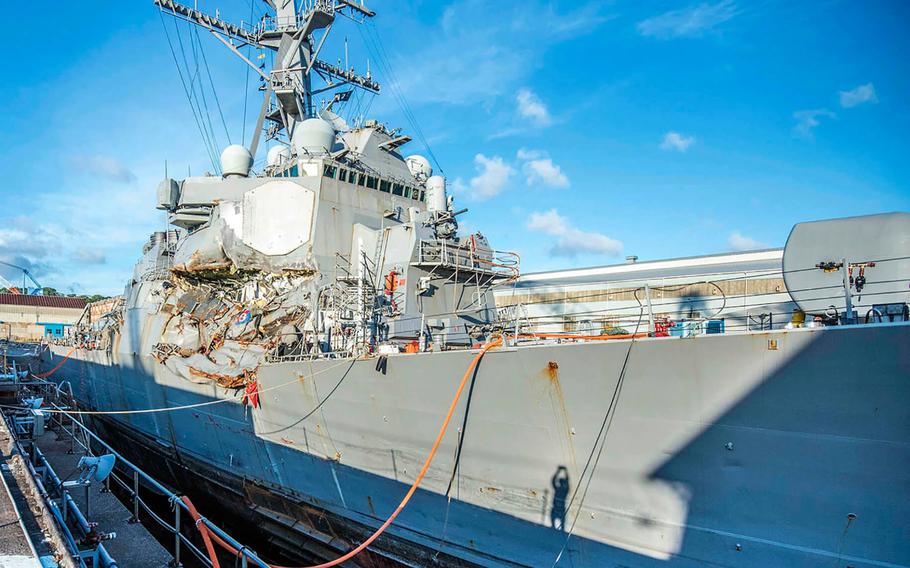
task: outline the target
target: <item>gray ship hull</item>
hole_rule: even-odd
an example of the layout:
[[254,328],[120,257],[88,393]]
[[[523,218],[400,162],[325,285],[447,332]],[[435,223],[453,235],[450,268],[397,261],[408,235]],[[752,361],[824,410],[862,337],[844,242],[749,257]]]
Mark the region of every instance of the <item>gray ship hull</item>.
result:
[[[560,566],[820,566],[889,567],[910,565],[910,325],[879,325],[639,340],[594,343],[513,347],[490,352],[483,360],[419,492],[377,545],[385,555],[422,566],[435,557],[441,565],[551,566],[565,545]],[[275,546],[303,549],[305,540],[324,540],[321,550],[345,547],[382,523],[414,480],[473,352],[452,352],[391,356],[383,361],[322,360],[263,364],[258,373],[262,407],[251,409],[233,401],[168,412],[106,416],[101,423],[128,455],[144,454],[158,473],[191,496],[223,490],[223,512],[258,523],[275,536]],[[69,382],[85,407],[98,410],[140,409],[198,404],[237,395],[204,379],[194,383],[173,374],[150,357],[126,356],[116,351],[75,351],[52,378]],[[619,395],[602,450],[595,444],[613,395]],[[54,345],[52,366],[71,349]],[[626,353],[630,352],[624,378],[618,389]]]

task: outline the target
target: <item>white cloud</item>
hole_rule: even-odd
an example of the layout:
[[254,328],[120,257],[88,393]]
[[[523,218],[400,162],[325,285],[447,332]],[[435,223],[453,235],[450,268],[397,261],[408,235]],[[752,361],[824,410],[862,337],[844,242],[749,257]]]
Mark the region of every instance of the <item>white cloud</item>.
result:
[[453,182],[453,189],[457,192],[466,193],[469,198],[479,201],[486,200],[496,196],[504,190],[516,170],[499,156],[487,157],[479,152],[474,158],[474,163],[478,173],[475,177],[471,178],[466,185],[460,177]]
[[71,161],[75,167],[89,174],[103,178],[107,180],[122,183],[132,183],[136,181],[136,175],[128,168],[115,158],[104,155],[97,154],[92,156],[77,155],[72,157]]
[[728,238],[728,246],[731,250],[738,251],[754,250],[756,249],[767,248],[766,244],[757,240],[744,235],[738,231],[733,231]]
[[621,252],[623,246],[621,242],[600,233],[582,231],[572,226],[567,218],[559,214],[555,208],[544,212],[533,212],[527,219],[527,229],[556,237],[556,241],[549,251],[550,256],[565,257],[574,257],[580,254],[594,254],[615,256]]
[[522,171],[526,178],[526,182],[528,186],[541,185],[546,187],[559,188],[566,188],[570,186],[570,181],[559,165],[555,164],[549,156],[542,152],[532,150],[520,149],[517,154],[518,159],[523,161],[522,167]]
[[846,91],[839,91],[840,105],[845,108],[851,108],[862,104],[869,103],[876,104],[878,101],[873,83],[866,83],[868,84],[858,86],[852,90]]
[[[42,285],[53,287],[65,292],[120,293],[133,262],[141,252],[141,246],[152,230],[163,228],[161,213],[154,208],[153,193],[134,189],[119,182],[98,178],[87,184],[71,178],[61,190],[50,193],[35,193],[30,198],[26,215],[0,218],[0,259],[29,269]],[[21,282],[21,271],[0,269],[0,274],[12,282]],[[154,187],[157,177],[153,175],[139,177],[136,183],[145,188]]]
[[736,6],[732,0],[723,0],[714,4],[704,3],[677,10],[670,11],[655,17],[644,20],[638,23],[637,30],[643,36],[661,39],[684,38],[698,37],[715,27],[733,18],[736,14]]
[[805,138],[812,138],[814,128],[820,125],[819,118],[824,117],[829,118],[833,118],[837,115],[827,109],[814,109],[795,112],[793,116],[798,122],[794,127],[794,133],[799,136]]
[[686,152],[691,145],[695,143],[695,138],[691,136],[686,136],[674,131],[669,131],[664,136],[660,148],[664,150],[670,150],[682,152]]
[[106,263],[106,257],[103,251],[97,250],[79,249],[73,255],[76,260],[83,263],[97,265]]
[[525,88],[518,91],[516,98],[517,108],[520,116],[529,120],[537,126],[548,126],[552,121],[548,108],[542,100],[534,93],[530,90]]

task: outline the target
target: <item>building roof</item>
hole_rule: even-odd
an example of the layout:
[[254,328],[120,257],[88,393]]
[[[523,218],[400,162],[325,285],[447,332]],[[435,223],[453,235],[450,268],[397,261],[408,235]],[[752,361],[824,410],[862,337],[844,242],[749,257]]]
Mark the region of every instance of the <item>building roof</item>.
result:
[[78,298],[59,296],[47,296],[35,295],[13,294],[4,293],[0,295],[0,305],[7,305],[37,307],[60,308],[83,309],[87,302],[82,298]]
[[687,257],[650,261],[632,262],[610,265],[523,274],[513,287],[524,288],[625,281],[631,280],[690,276],[731,272],[754,271],[780,271],[783,249],[778,248]]

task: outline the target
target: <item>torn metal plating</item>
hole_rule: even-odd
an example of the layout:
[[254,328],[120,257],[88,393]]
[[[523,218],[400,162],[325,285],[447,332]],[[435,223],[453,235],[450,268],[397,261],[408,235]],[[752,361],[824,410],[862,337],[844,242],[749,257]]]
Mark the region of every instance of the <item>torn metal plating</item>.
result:
[[222,273],[207,271],[203,274],[174,270],[170,280],[171,286],[163,286],[160,294],[164,299],[158,312],[169,315],[161,332],[160,341],[152,348],[155,358],[173,372],[191,381],[213,380],[225,388],[239,388],[253,380],[267,353],[283,342],[299,340],[296,336],[284,337],[287,326],[303,328],[312,313],[309,300],[312,296],[313,272],[285,271],[277,274],[252,271],[229,271]]

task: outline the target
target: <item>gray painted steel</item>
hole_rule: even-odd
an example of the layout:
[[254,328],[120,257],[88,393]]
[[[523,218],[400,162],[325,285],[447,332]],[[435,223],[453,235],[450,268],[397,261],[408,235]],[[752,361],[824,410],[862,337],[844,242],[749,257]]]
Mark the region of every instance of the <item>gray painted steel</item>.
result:
[[[592,344],[526,346],[491,352],[483,362],[472,394],[459,469],[450,504],[443,495],[451,477],[458,433],[451,428],[423,487],[390,531],[399,537],[485,566],[550,566],[566,538],[553,524],[577,522],[566,553],[575,565],[693,566],[705,563],[744,566],[910,566],[910,443],[910,349],[910,325],[856,326],[634,341],[613,422],[584,501],[562,511],[579,485],[588,486],[581,473],[618,380],[629,340]],[[128,429],[144,434],[178,456],[196,459],[223,473],[258,481],[289,501],[302,500],[356,522],[375,527],[390,513],[419,469],[471,352],[389,356],[385,374],[377,370],[375,361],[359,361],[319,412],[301,421],[337,384],[350,362],[341,360],[270,364],[261,367],[262,409],[248,410],[235,401],[187,410],[111,417]],[[88,408],[135,409],[191,404],[234,395],[208,382],[196,384],[174,375],[149,358],[79,350],[56,376],[69,381]],[[553,477],[564,467],[569,493]]]
[[[910,287],[901,284],[910,272],[910,213],[889,213],[800,223],[794,226],[788,238],[783,258],[784,277],[788,288],[801,308],[808,314],[822,314],[831,309],[843,314],[846,305],[843,293],[843,270],[829,270],[813,269],[817,263],[837,264],[846,261],[850,268],[852,296],[851,303],[862,321],[877,304],[910,304]],[[869,281],[866,285],[856,284],[859,277]]]

